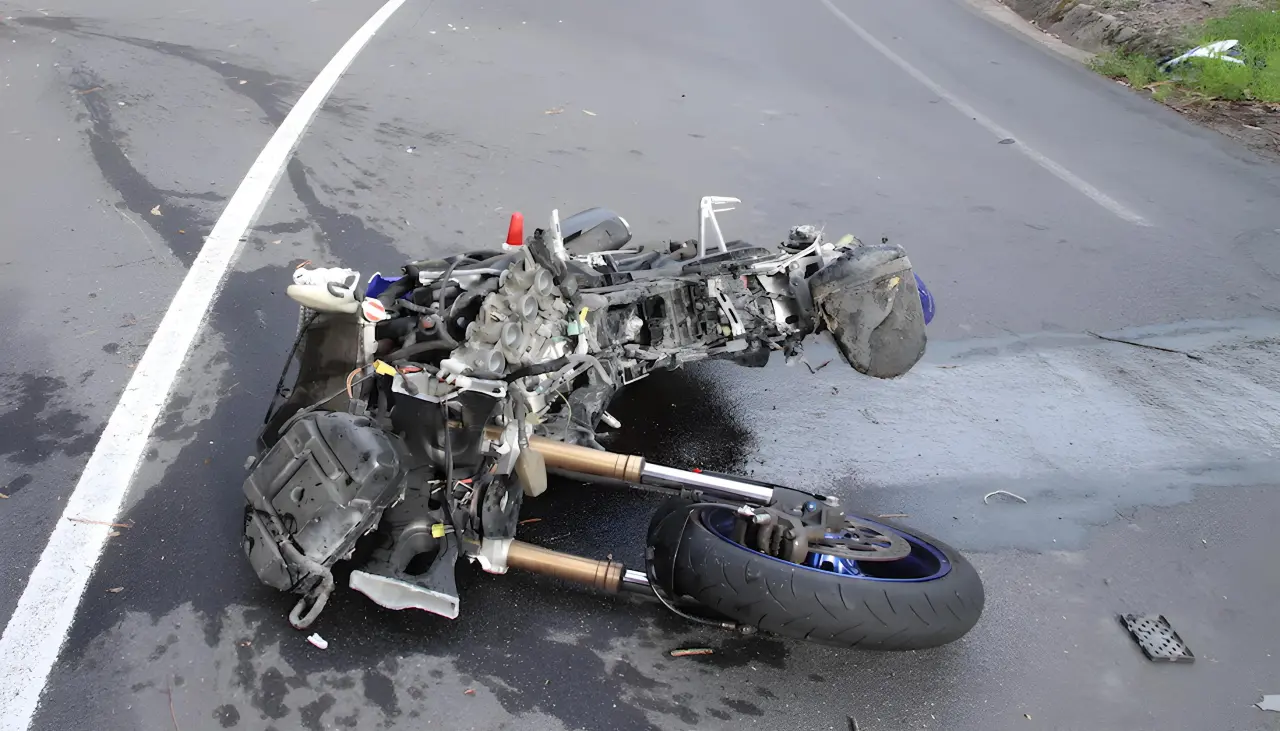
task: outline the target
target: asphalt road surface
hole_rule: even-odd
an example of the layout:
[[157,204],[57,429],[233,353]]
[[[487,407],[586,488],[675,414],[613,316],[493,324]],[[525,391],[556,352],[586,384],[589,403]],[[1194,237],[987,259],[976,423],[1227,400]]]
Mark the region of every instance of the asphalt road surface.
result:
[[[1275,167],[990,21],[962,1],[673,0],[627,3],[408,0],[364,50],[311,125],[235,261],[151,442],[111,538],[32,723],[32,729],[841,729],[1044,729],[1277,729],[1280,717],[1251,705],[1279,688],[1280,514],[1280,208]],[[927,360],[900,382],[871,382],[836,363],[825,369],[703,367],[642,382],[614,412],[625,422],[618,446],[676,466],[730,469],[839,493],[869,514],[907,513],[904,523],[944,538],[971,556],[987,584],[988,610],[972,634],[945,649],[901,654],[851,652],[695,628],[651,605],[529,577],[461,570],[462,616],[455,621],[386,611],[341,590],[315,626],[330,648],[315,649],[284,620],[292,600],[259,585],[239,553],[242,470],[297,318],[282,290],[300,260],[387,271],[412,258],[497,243],[513,209],[531,219],[601,204],[621,210],[641,238],[692,237],[698,197],[737,195],[745,204],[723,221],[730,234],[770,244],[799,222],[903,242],[940,304]],[[321,67],[379,6],[378,0],[188,3],[19,0],[0,10],[0,279],[7,293],[0,421],[0,621],[7,624],[76,479],[177,287],[245,171]],[[529,541],[637,562],[650,499],[565,484],[527,506]],[[1115,619],[1119,612],[1164,613],[1198,657],[1191,666],[1146,661]],[[672,648],[713,647],[710,656],[670,658]],[[1097,339],[1089,330],[1165,350]]]

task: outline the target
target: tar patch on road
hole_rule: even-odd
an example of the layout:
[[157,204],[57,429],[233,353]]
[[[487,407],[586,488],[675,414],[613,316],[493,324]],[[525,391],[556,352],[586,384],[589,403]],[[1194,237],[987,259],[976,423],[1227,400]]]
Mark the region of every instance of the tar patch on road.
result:
[[[88,453],[96,443],[101,429],[83,430],[89,419],[63,400],[69,391],[64,378],[32,373],[0,375],[0,390],[6,395],[3,411],[0,415],[0,454],[11,463],[34,470],[56,454],[75,457]],[[8,482],[0,492],[12,496],[33,482],[32,472],[24,472]]]

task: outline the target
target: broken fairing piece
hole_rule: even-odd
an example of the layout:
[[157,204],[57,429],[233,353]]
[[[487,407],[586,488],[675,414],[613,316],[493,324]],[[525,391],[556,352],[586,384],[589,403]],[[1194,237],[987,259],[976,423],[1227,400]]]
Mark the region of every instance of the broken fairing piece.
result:
[[1024,504],[1029,502],[1026,499],[1020,496],[1004,490],[996,490],[986,494],[983,498],[984,504],[988,504],[989,498],[996,495],[1005,495],[1019,501]]
[[349,577],[349,586],[367,596],[376,603],[386,608],[395,610],[410,609],[420,609],[450,619],[456,619],[459,613],[459,601],[456,597],[394,578],[358,570],[354,570]]
[[318,634],[314,633],[307,638],[309,643],[322,650],[328,649],[328,642]]
[[360,308],[355,296],[355,289],[360,279],[359,272],[343,268],[324,268],[310,269],[303,267],[298,267],[293,274],[294,283],[286,288],[286,292],[289,297],[305,307],[318,311],[327,312],[355,313]]
[[1243,60],[1237,57],[1240,53],[1239,40],[1223,40],[1210,43],[1193,49],[1162,64],[1161,68],[1166,71],[1171,68],[1193,58],[1210,58],[1238,64],[1244,64]]
[[1280,694],[1274,694],[1270,695],[1264,695],[1262,699],[1254,705],[1261,710],[1265,711],[1280,712]]

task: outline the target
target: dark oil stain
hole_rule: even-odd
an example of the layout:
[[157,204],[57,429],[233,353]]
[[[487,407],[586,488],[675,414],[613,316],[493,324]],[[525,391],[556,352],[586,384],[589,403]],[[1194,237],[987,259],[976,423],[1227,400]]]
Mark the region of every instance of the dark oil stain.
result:
[[764,716],[763,712],[758,706],[746,701],[726,697],[721,699],[721,702],[734,711],[741,714],[753,716]]
[[112,342],[107,344],[102,347],[103,352],[110,354],[115,354],[119,352],[120,348],[119,343]]
[[767,688],[760,686],[756,686],[755,691],[759,696],[766,699],[773,700],[777,698],[775,694]]
[[636,699],[635,704],[644,709],[679,718],[684,723],[695,727],[700,721],[700,715],[687,706],[668,701],[659,697],[649,696],[643,696]]
[[196,426],[188,423],[184,413],[193,401],[193,397],[185,393],[172,396],[160,421],[153,429],[154,437],[159,440],[170,440],[179,438]]
[[33,476],[29,473],[23,473],[10,481],[5,487],[3,492],[11,497],[15,495],[25,487],[33,482]]
[[358,711],[354,711],[349,715],[335,718],[336,723],[340,726],[347,728],[358,728],[359,715]]
[[381,708],[388,717],[393,717],[399,715],[400,711],[398,699],[393,682],[386,674],[368,668],[363,674],[362,681],[364,694],[367,700]]
[[270,718],[279,720],[289,714],[289,708],[283,703],[288,691],[288,686],[282,673],[277,667],[270,667],[261,676],[260,692],[256,694],[253,700],[255,706]]
[[257,671],[252,662],[254,653],[250,645],[237,642],[236,650],[237,662],[233,672],[236,684],[245,691],[251,691],[256,685]]
[[661,688],[670,688],[669,684],[650,678],[642,673],[629,662],[622,660],[615,662],[614,674],[625,684],[629,687],[644,690],[655,690]]
[[152,662],[160,660],[174,644],[178,641],[178,637],[174,634],[170,634],[163,643],[157,645],[148,659]]
[[335,698],[326,692],[312,702],[300,708],[299,713],[302,725],[311,731],[324,731],[322,720],[323,715],[335,705]]
[[236,706],[229,704],[225,704],[213,710],[213,718],[218,721],[223,728],[231,728],[237,725],[240,720],[240,714]]
[[707,713],[716,718],[722,720],[728,720],[732,717],[730,713],[714,708],[707,709]]
[[38,465],[57,453],[72,457],[84,454],[94,448],[101,426],[87,431],[89,418],[61,403],[68,391],[67,381],[58,377],[25,372],[0,376],[0,392],[4,393],[3,411],[0,415],[0,455],[7,456],[11,462],[26,466]]
[[305,231],[310,227],[310,223],[305,219],[298,219],[294,221],[281,222],[273,224],[256,226],[254,230],[259,232],[276,234],[291,233],[299,233]]
[[81,19],[70,17],[46,16],[25,16],[12,19],[17,24],[64,32],[73,32],[81,30],[83,23]]

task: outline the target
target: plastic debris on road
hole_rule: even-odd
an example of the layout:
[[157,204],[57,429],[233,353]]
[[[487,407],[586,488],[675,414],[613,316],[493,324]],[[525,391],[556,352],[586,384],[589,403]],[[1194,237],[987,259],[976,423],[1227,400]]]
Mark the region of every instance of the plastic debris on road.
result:
[[1280,694],[1274,694],[1270,695],[1264,695],[1260,701],[1255,704],[1260,710],[1276,712],[1280,712]]
[[1243,60],[1238,57],[1241,51],[1239,40],[1221,40],[1197,47],[1181,55],[1171,59],[1161,64],[1162,70],[1167,70],[1173,67],[1193,58],[1211,58],[1238,64],[1244,64]]
[[989,498],[998,495],[1004,495],[1014,499],[1024,504],[1029,502],[1025,498],[1005,490],[995,490],[984,495],[983,500],[984,504],[988,504]]
[[307,641],[316,647],[322,650],[327,649],[329,644],[326,640],[316,633],[314,633],[307,638]]

